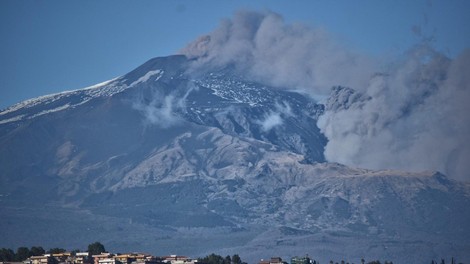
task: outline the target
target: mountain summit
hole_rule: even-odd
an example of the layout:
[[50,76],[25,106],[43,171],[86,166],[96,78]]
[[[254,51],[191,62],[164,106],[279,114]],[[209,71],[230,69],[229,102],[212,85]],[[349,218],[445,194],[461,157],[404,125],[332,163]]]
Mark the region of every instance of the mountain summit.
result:
[[[315,124],[326,107],[307,95],[286,89],[277,89],[244,77],[231,67],[223,67],[198,73],[187,71],[192,60],[180,55],[152,59],[124,76],[87,88],[45,96],[25,101],[0,112],[0,228],[3,246],[39,245],[77,248],[92,240],[99,240],[115,251],[128,250],[199,255],[213,252],[238,253],[245,259],[253,260],[272,255],[293,256],[308,253],[322,262],[337,258],[359,259],[364,256],[402,262],[419,263],[445,256],[469,257],[470,185],[450,180],[438,172],[413,173],[387,170],[375,171],[349,167],[335,163],[327,163],[323,154],[327,140]],[[332,97],[351,93],[349,89],[338,87],[333,90]],[[340,98],[329,98],[339,108],[349,106]]]

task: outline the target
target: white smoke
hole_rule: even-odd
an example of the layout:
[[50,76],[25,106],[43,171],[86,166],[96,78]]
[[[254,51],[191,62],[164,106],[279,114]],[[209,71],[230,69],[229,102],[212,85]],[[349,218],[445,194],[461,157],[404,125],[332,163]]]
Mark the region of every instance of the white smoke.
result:
[[147,102],[144,95],[140,93],[140,97],[133,101],[132,105],[134,109],[140,111],[144,117],[145,123],[149,125],[155,125],[160,127],[166,129],[179,124],[183,121],[178,114],[178,112],[186,112],[186,100],[188,95],[193,91],[199,88],[190,82],[189,85],[189,89],[184,94],[180,95],[179,91],[177,90],[169,94],[165,94],[157,89],[148,97],[151,98],[150,102]]
[[[294,24],[286,24],[280,15],[268,12],[264,13],[243,11],[235,14],[234,18],[224,20],[216,30],[188,45],[182,53],[193,59],[193,71],[230,65],[249,78],[282,88],[304,90],[315,96],[329,95],[332,86],[346,86],[354,89],[336,89],[329,101],[325,113],[318,121],[318,126],[328,139],[325,154],[327,160],[357,166],[376,169],[439,170],[456,179],[470,180],[470,137],[469,97],[470,86],[470,52],[466,51],[452,60],[435,51],[425,44],[411,49],[404,57],[389,62],[372,59],[365,55],[353,52],[337,43],[325,30]],[[280,113],[273,113],[272,118],[266,118],[264,128],[268,130],[282,122]]]
[[145,118],[145,121],[147,124],[156,125],[162,128],[168,128],[178,124],[182,121],[175,113],[175,109],[179,106],[179,100],[176,100],[173,95],[168,95],[160,97],[156,96],[148,103],[143,100],[135,101],[133,104],[133,108],[141,112]]
[[284,124],[283,116],[285,118],[286,118],[294,115],[289,104],[284,102],[282,104],[277,102],[276,101],[275,110],[276,111],[270,111],[269,113],[265,115],[264,119],[260,120],[255,123],[258,123],[261,127],[262,131],[267,132],[276,127]]
[[262,131],[267,132],[271,130],[271,129],[275,127],[283,124],[283,120],[281,117],[280,113],[277,113],[273,112],[266,116],[265,119],[259,122],[257,122],[261,125]]

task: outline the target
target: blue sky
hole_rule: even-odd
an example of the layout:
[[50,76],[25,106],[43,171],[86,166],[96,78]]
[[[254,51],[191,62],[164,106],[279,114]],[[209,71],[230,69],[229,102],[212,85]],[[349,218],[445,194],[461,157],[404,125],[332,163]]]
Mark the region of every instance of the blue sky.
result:
[[41,1],[0,0],[0,109],[26,99],[57,92],[81,88],[125,74],[150,58],[174,54],[195,38],[216,28],[222,18],[231,17],[236,10],[245,9],[262,11],[270,10],[281,14],[288,23],[302,23],[310,26],[322,27],[351,49],[377,56],[393,56],[401,53],[421,39],[415,32],[421,31],[422,35],[434,38],[433,46],[452,58],[470,46],[470,1],[365,1],[217,1],[213,0],[191,1],[118,1],[103,0],[65,1],[61,0]]

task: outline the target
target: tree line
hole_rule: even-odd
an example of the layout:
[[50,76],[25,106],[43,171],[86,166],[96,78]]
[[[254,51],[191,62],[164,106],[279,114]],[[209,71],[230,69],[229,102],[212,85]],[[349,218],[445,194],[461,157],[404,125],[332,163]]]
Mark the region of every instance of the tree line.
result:
[[[41,256],[45,254],[54,254],[63,253],[68,250],[61,248],[52,248],[47,251],[41,246],[34,246],[30,248],[26,247],[19,247],[16,252],[9,248],[0,248],[0,262],[20,262],[25,260],[33,256]],[[88,252],[93,255],[99,254],[106,251],[104,245],[99,242],[95,242],[88,245]],[[70,252],[73,254],[77,252],[81,252],[81,250],[77,249]]]
[[[453,256],[451,259],[451,264],[456,264],[456,261]],[[442,258],[440,264],[446,264],[445,260],[443,259]],[[431,264],[438,264],[438,262],[433,260],[432,260]],[[460,261],[459,264],[462,264]]]
[[[443,259],[441,259],[441,261],[439,263],[433,260],[432,259],[431,264],[446,264],[446,261]],[[367,264],[382,264],[379,260],[375,260],[373,261],[367,262]],[[452,257],[451,262],[451,264],[456,264],[454,257]],[[393,262],[386,261],[382,263],[385,264],[393,264]],[[366,262],[363,257],[363,259],[361,259],[361,264],[366,264]],[[331,264],[340,264],[337,262],[333,262],[332,260],[328,263]],[[339,263],[344,264],[349,264],[349,262],[344,263],[346,262],[343,260]],[[461,263],[459,262],[459,264],[463,264]],[[352,264],[354,264],[353,262]]]
[[203,258],[198,258],[198,262],[204,263],[207,264],[246,264],[246,262],[243,262],[238,254],[234,254],[233,256],[227,255],[225,258],[219,255],[213,253]]
[[[374,261],[367,262],[367,264],[382,264],[379,260],[372,260]],[[393,262],[392,261],[388,262],[390,261],[385,261],[383,264],[393,264]],[[366,262],[364,258],[361,259],[361,264],[366,264]],[[330,264],[340,264],[337,262],[333,262],[331,259],[329,263]],[[348,262],[346,262],[343,260],[339,263],[344,264],[351,264]],[[354,264],[353,262],[352,264]]]

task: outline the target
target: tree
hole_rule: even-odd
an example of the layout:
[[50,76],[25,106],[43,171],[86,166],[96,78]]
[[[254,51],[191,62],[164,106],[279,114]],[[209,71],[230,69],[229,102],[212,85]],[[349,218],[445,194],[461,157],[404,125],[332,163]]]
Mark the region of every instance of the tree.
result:
[[51,254],[58,254],[66,252],[66,249],[60,248],[52,248],[48,250],[48,253]]
[[32,248],[31,246],[30,252],[30,256],[43,256],[41,255],[45,254],[45,250],[42,247],[38,246],[33,246]]
[[10,261],[14,261],[15,255],[14,251],[10,249],[5,248],[1,248],[0,251],[0,261],[6,261],[4,262]]
[[232,257],[232,263],[235,264],[241,264],[242,262],[240,256],[238,254],[234,254]]
[[89,254],[93,255],[97,255],[101,253],[106,251],[104,245],[99,242],[95,242],[93,243],[88,245],[88,250]]
[[198,261],[201,262],[209,264],[227,264],[226,261],[228,261],[221,256],[213,253],[203,258],[199,258]]
[[26,247],[19,247],[17,250],[15,257],[15,260],[19,262],[23,261],[30,257],[30,250]]
[[232,263],[231,256],[229,255],[227,255],[224,260],[224,263],[227,264],[231,264]]

